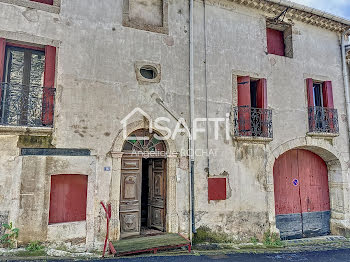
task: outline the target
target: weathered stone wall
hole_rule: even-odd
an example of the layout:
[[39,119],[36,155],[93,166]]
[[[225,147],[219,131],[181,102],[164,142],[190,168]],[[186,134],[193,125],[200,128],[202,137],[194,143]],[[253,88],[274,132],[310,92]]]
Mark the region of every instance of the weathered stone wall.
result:
[[[61,232],[68,229],[75,231],[78,238],[85,234],[89,246],[102,241],[105,233],[105,214],[99,202],[110,200],[118,190],[113,180],[118,168],[105,171],[104,167],[113,167],[113,161],[110,152],[118,137],[122,129],[121,120],[136,107],[140,107],[154,119],[158,117],[169,117],[171,129],[176,125],[176,119],[158,103],[163,100],[165,106],[178,117],[182,117],[189,121],[189,47],[188,0],[168,1],[167,34],[158,28],[147,28],[148,32],[123,25],[123,11],[124,1],[106,0],[62,1],[59,15],[0,2],[0,36],[17,41],[57,46],[57,89],[55,125],[49,147],[65,148],[90,149],[93,156],[85,158],[75,157],[19,157],[18,136],[0,135],[0,208],[2,212],[9,212],[9,220],[14,221],[21,230],[22,241],[67,239]],[[207,160],[205,156],[197,156],[195,167],[195,205],[197,226],[206,225],[218,231],[229,233],[238,240],[261,234],[273,226],[274,209],[273,190],[271,186],[271,156],[277,156],[288,148],[285,144],[296,139],[311,140],[314,147],[327,145],[341,157],[342,168],[341,183],[346,190],[341,190],[334,202],[349,202],[348,180],[344,178],[348,171],[349,148],[345,113],[345,106],[338,35],[333,32],[296,21],[293,27],[293,59],[266,54],[265,13],[226,1],[224,6],[207,5],[205,24],[202,1],[195,1],[195,117],[205,117],[205,67],[207,67],[208,107],[209,117],[225,117],[237,103],[235,75],[245,75],[268,79],[268,105],[273,111],[274,140],[266,144],[236,141],[232,138],[225,140],[225,126],[220,125],[219,140],[214,140],[213,124],[209,133],[209,147],[216,155],[210,156],[210,176],[224,176],[228,178],[228,200],[208,202],[207,177]],[[85,228],[81,223],[52,226],[47,225],[49,182],[49,174],[73,172],[89,175],[88,219]],[[308,130],[306,89],[304,81],[307,77],[333,81],[334,103],[338,111],[340,122],[340,135],[329,142],[316,138],[305,138]],[[172,219],[178,219],[178,231],[186,233],[189,229],[188,196],[188,159],[181,151],[188,149],[187,135],[178,135],[173,145],[180,154],[176,161],[175,171],[176,197],[174,208],[177,212]],[[144,84],[138,82],[135,72],[136,62],[159,64],[161,69],[160,83]],[[200,134],[196,142],[196,148],[206,150],[206,134]],[[25,191],[28,186],[34,197],[36,207]],[[29,218],[34,221],[32,229],[25,228]],[[207,33],[206,62],[205,57],[204,27]],[[143,121],[142,116],[136,116],[130,122]],[[118,213],[111,224],[118,226]],[[349,214],[349,203],[341,208]],[[119,201],[116,193],[115,205]]]

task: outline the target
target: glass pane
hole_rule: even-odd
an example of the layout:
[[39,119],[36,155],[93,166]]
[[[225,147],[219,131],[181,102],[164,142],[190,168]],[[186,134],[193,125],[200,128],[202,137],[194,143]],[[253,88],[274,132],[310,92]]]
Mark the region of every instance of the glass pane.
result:
[[323,107],[322,98],[322,92],[321,85],[319,84],[314,84],[314,102],[315,106],[319,107]]
[[24,57],[24,53],[23,51],[13,50],[14,49],[9,49],[7,55],[7,77],[6,82],[11,83],[17,85],[21,85],[23,80]]
[[31,63],[30,80],[30,84],[33,86],[43,86],[44,74],[45,59],[45,55],[38,53],[34,53],[32,54]]

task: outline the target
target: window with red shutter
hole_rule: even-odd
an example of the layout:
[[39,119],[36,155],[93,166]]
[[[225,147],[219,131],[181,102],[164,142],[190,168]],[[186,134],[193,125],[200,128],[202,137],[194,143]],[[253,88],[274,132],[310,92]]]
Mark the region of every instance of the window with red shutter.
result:
[[293,52],[292,29],[292,25],[279,21],[268,19],[266,22],[267,49],[268,54],[273,54],[286,57],[293,58]]
[[16,43],[0,38],[0,125],[41,127],[46,126],[51,127],[53,124],[55,85],[55,76],[56,48],[51,46],[41,47],[24,44]]
[[50,207],[49,214],[49,224],[69,222],[82,221],[86,220],[87,189],[88,183],[88,176],[82,175],[52,175],[51,178]]
[[271,110],[268,109],[267,102],[267,83],[266,79],[254,79],[247,76],[238,76],[237,79],[238,107],[235,110],[235,123],[238,136],[253,136],[268,137],[272,135],[272,122],[271,124],[272,118]]
[[309,125],[309,132],[335,133],[339,133],[338,122],[338,116],[337,111],[334,107],[332,85],[332,81],[318,81],[311,78],[306,79],[307,93]]

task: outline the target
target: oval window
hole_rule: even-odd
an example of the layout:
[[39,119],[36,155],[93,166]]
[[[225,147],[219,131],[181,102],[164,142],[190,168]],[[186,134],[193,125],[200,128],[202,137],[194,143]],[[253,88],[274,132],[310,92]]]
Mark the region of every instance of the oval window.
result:
[[140,73],[144,78],[149,79],[151,80],[156,78],[157,76],[157,71],[154,67],[148,66],[144,66],[140,68]]

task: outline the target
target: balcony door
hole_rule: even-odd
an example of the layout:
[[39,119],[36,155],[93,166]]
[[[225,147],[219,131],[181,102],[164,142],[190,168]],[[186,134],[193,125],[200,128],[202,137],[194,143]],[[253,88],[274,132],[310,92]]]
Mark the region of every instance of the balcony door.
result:
[[338,127],[336,110],[334,108],[332,86],[332,82],[328,81],[322,82],[311,79],[307,79],[308,110],[309,120],[309,132],[318,132],[333,133],[337,132]]
[[6,47],[4,78],[3,76],[4,82],[2,85],[3,93],[1,104],[1,114],[0,116],[3,123],[10,125],[37,126],[41,121],[43,88],[45,63],[45,52],[43,51],[10,46]]
[[241,136],[267,137],[267,124],[266,122],[267,118],[266,114],[267,104],[267,84],[266,79],[254,79],[247,76],[237,76],[238,106],[238,118],[239,132]]

